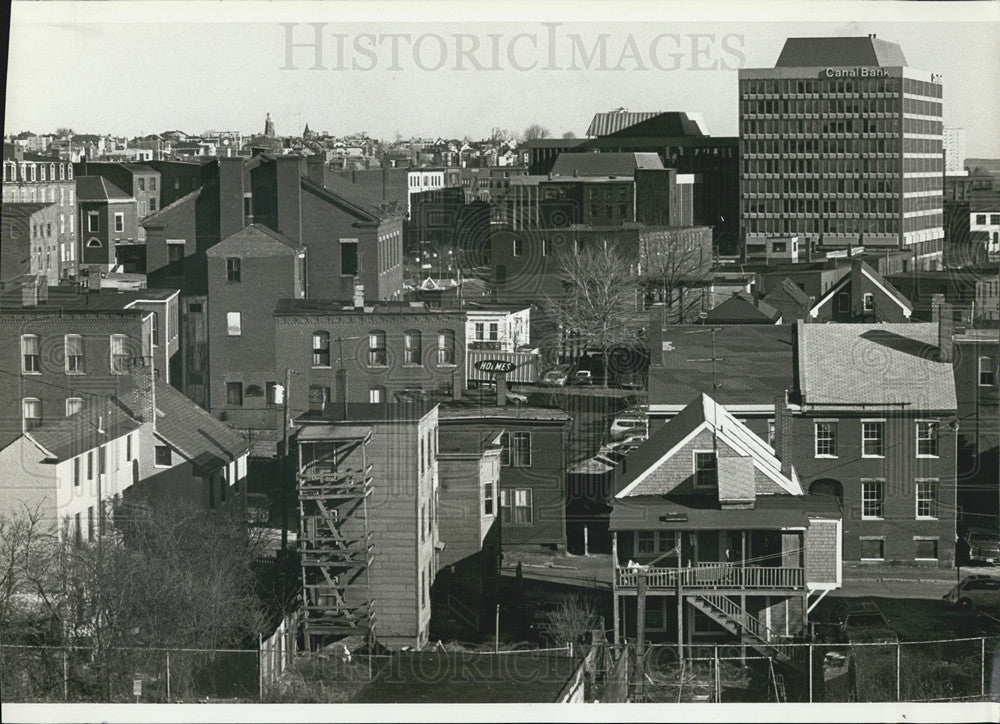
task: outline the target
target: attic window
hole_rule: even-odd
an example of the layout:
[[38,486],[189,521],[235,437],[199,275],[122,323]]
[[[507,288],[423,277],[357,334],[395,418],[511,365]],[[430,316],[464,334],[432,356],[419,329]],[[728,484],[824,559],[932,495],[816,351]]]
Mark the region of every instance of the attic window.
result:
[[713,451],[694,451],[694,485],[695,489],[712,489],[717,487],[718,476],[717,475],[717,454]]

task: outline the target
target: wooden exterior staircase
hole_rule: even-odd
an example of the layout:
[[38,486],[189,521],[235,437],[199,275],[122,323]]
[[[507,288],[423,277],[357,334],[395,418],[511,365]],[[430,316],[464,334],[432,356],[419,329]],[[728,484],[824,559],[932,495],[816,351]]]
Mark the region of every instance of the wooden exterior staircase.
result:
[[746,643],[761,653],[796,669],[801,669],[806,665],[802,653],[803,647],[791,645],[782,641],[764,624],[757,618],[749,614],[735,600],[723,595],[702,594],[687,596],[687,601],[735,635],[741,636]]

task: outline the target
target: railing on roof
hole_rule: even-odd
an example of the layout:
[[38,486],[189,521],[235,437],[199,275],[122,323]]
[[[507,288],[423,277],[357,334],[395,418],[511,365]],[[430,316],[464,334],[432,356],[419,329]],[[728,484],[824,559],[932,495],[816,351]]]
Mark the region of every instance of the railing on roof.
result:
[[[805,584],[804,567],[743,566],[732,564],[702,563],[690,568],[645,568],[647,585],[650,590],[666,589],[675,590],[679,574],[681,589],[790,589],[803,588]],[[641,568],[628,568],[620,567],[616,569],[617,589],[637,588]]]

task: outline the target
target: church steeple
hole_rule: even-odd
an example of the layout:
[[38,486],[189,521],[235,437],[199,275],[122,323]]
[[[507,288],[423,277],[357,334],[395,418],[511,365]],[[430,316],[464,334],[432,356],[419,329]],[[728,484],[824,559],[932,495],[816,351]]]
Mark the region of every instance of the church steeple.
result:
[[275,136],[275,132],[274,125],[269,113],[267,113],[265,121],[265,126],[264,135],[270,137]]
[[311,135],[311,131],[310,131],[308,123],[306,123],[303,133],[303,138],[309,138]]

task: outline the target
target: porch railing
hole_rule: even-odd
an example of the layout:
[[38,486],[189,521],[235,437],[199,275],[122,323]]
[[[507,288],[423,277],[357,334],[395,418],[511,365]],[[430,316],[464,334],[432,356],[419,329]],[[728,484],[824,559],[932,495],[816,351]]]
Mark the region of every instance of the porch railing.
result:
[[[800,567],[790,567],[742,566],[730,564],[699,564],[693,567],[679,569],[673,568],[646,568],[647,585],[650,590],[665,589],[676,589],[679,574],[681,588],[690,589],[788,589],[803,588],[805,584],[804,569]],[[616,568],[617,588],[626,589],[638,587],[638,568]]]

